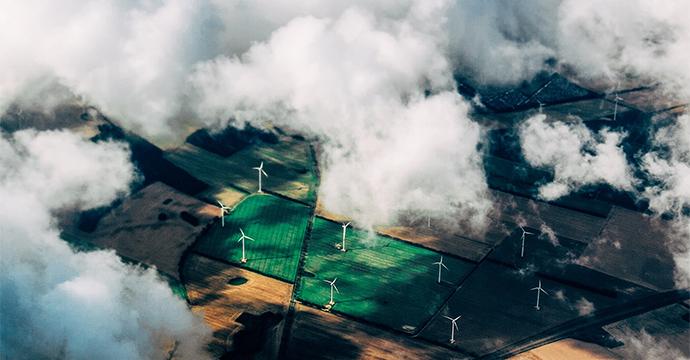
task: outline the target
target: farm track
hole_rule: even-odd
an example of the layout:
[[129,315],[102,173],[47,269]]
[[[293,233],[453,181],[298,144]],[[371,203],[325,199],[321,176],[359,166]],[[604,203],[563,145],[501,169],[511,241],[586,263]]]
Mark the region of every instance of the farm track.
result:
[[292,292],[285,318],[283,330],[279,347],[278,358],[283,359],[287,358],[288,348],[293,325],[294,325],[296,308],[296,300],[304,266],[308,243],[310,241],[316,209],[316,198],[318,195],[318,189],[320,176],[319,171],[318,164],[316,160],[315,151],[313,146],[309,144],[309,154],[312,161],[312,169],[316,180],[314,184],[314,205],[306,204],[310,209],[310,215],[308,219],[307,226],[299,257],[298,265]]

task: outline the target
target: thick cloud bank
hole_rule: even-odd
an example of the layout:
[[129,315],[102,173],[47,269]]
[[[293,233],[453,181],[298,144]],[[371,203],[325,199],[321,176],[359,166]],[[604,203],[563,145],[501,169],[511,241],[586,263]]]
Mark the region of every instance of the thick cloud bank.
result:
[[687,57],[690,52],[690,22],[686,21],[690,9],[690,3],[684,0],[653,2],[641,0],[612,0],[608,1],[580,0],[508,1],[458,0],[452,6],[449,24],[451,56],[462,71],[482,82],[510,84],[520,80],[529,80],[542,69],[563,65],[573,69],[578,77],[610,79],[612,84],[629,76],[660,82],[676,95],[690,97],[690,88],[681,84],[690,82],[690,75],[687,70]]
[[587,185],[602,184],[609,184],[616,188],[627,191],[632,190],[635,180],[620,144],[624,134],[603,129],[597,133],[592,132],[580,121],[573,119],[572,124],[561,121],[548,121],[546,115],[540,114],[532,117],[523,122],[519,129],[522,151],[527,161],[532,165],[538,167],[545,167],[553,170],[554,178],[552,182],[542,185],[539,189],[539,195],[546,200],[554,200]]
[[0,75],[0,113],[18,97],[29,103],[45,103],[47,96],[56,97],[56,82],[65,86],[110,116],[134,129],[156,136],[171,133],[169,125],[182,109],[184,83],[193,63],[210,56],[214,47],[213,30],[216,25],[210,9],[203,1],[177,0],[167,1],[97,1],[70,0],[57,2],[0,0],[0,22],[4,25],[0,36],[0,49],[4,49],[0,65],[5,70]]
[[208,332],[188,309],[186,303],[173,295],[167,284],[161,281],[154,270],[145,270],[125,264],[111,251],[75,252],[60,238],[52,212],[68,208],[86,209],[106,205],[118,195],[127,192],[134,173],[126,146],[111,142],[91,143],[67,132],[37,132],[29,130],[0,136],[0,216],[0,271],[3,275],[0,279],[0,353],[14,359],[48,359],[57,358],[80,359],[141,359],[164,358],[178,340],[176,354],[179,358],[196,359],[206,357],[201,351]]
[[479,127],[468,118],[468,106],[453,90],[451,71],[444,55],[445,43],[442,24],[446,7],[444,2],[425,1],[416,3],[404,17],[398,19],[378,18],[366,10],[352,9],[337,18],[299,17],[274,32],[267,41],[255,45],[241,57],[222,58],[199,66],[193,78],[199,100],[198,113],[211,124],[233,118],[236,122],[269,123],[296,129],[321,140],[323,174],[320,197],[328,209],[351,216],[364,225],[384,224],[393,221],[400,213],[409,211],[453,218],[481,228],[490,204],[486,196],[486,185],[477,146],[480,134]]

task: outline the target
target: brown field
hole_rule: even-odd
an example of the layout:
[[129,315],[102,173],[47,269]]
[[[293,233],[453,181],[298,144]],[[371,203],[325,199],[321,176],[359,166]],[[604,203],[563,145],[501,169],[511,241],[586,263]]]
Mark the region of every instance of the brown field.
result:
[[[550,118],[563,119],[569,116],[575,116],[579,117],[584,121],[598,120],[604,118],[611,117],[614,111],[614,103],[603,99],[588,99],[547,106],[542,107],[542,112]],[[517,123],[537,114],[538,108],[505,113],[473,114],[472,118],[484,126],[494,129],[500,129],[509,128],[513,126]],[[631,110],[620,104],[618,110],[619,114]]]
[[[668,346],[673,349],[680,350],[686,358],[690,358],[690,347],[687,342],[690,337],[690,328],[687,321],[681,317],[688,313],[688,308],[678,304],[675,304],[605,326],[604,329],[618,340],[625,343],[621,346],[608,349],[602,346],[572,339],[566,339],[542,346],[511,358],[515,360],[542,360],[617,359],[648,358],[636,348],[630,344],[631,340],[641,340],[643,331],[650,335],[659,346]],[[646,347],[653,347],[653,344],[646,344]]]
[[[218,214],[217,208],[186,195],[162,183],[157,182],[128,197],[117,207],[101,219],[95,232],[88,235],[88,240],[100,247],[114,249],[122,256],[149,265],[156,266],[158,270],[179,280],[178,265],[184,252],[195,240],[206,224],[214,219]],[[183,210],[198,220],[198,225],[194,226],[180,217]]]
[[644,332],[652,337],[653,344],[646,344],[652,347],[654,343],[659,346],[669,346],[674,349],[681,351],[686,359],[690,358],[690,325],[687,319],[689,309],[682,305],[678,304],[674,304],[633,317],[605,326],[604,329],[619,340],[623,342],[623,346],[611,349],[611,351],[619,355],[623,358],[629,358],[637,351],[630,344],[630,339],[639,339],[643,338],[642,333]]
[[15,104],[10,105],[8,109],[2,114],[0,114],[0,128],[10,132],[28,128],[33,128],[41,131],[46,130],[67,129],[81,135],[87,139],[99,133],[97,126],[106,122],[103,118],[94,108],[90,108],[80,101],[73,99],[54,107],[43,109],[34,109],[31,107],[21,108]]
[[[612,102],[602,99],[592,99],[588,100],[584,100],[545,107],[544,106],[543,111],[549,118],[557,118],[564,119],[570,116],[576,116],[580,118],[584,121],[588,121],[599,120],[605,118],[611,118],[614,112],[615,104]],[[620,104],[619,105],[617,111],[619,115],[630,110],[630,109]]]
[[669,238],[664,230],[671,226],[661,220],[647,216],[641,213],[618,207],[614,207],[609,219],[598,239],[590,244],[579,259],[581,263],[593,269],[639,284],[659,290],[673,288],[673,257],[663,244]]
[[646,89],[625,93],[619,94],[623,103],[628,104],[644,112],[656,112],[670,109],[683,104],[684,103],[665,94],[660,89]]
[[653,85],[652,81],[648,79],[634,78],[626,78],[622,79],[617,83],[618,79],[614,80],[606,77],[596,78],[577,78],[575,74],[568,74],[574,76],[567,76],[569,80],[578,85],[585,88],[598,93],[603,94],[617,90],[621,91],[625,91],[643,87],[649,87]]
[[209,201],[214,201],[212,200],[220,201],[226,206],[233,207],[246,197],[249,194],[231,187],[215,188],[217,187],[209,187],[208,189],[198,194],[198,197],[202,199],[206,199]]
[[389,359],[393,360],[406,359],[464,359],[462,355],[440,346],[436,346],[400,335],[391,333],[366,325],[345,319],[330,313],[297,304],[294,324],[292,328],[287,359]]
[[346,216],[328,211],[324,206],[320,199],[317,197],[316,205],[315,210],[315,215],[334,221],[344,223],[352,220]]
[[431,228],[427,228],[426,225],[416,227],[406,226],[380,227],[376,229],[379,233],[413,243],[421,245],[430,249],[455,255],[471,261],[478,262],[490,251],[491,246],[485,243],[473,240],[457,235],[445,235]]
[[512,360],[574,360],[589,359],[593,360],[624,359],[609,350],[599,345],[594,344],[572,339],[566,339],[545,345],[510,358]]
[[[539,229],[542,224],[549,226],[556,235],[587,243],[591,242],[600,232],[605,223],[606,219],[542,202],[494,190],[492,194],[500,212],[497,218],[516,227],[522,218],[528,227]],[[509,228],[508,232],[514,230]]]
[[[206,258],[192,253],[186,260],[183,266],[183,277],[193,311],[202,312],[206,322],[214,330],[214,341],[208,346],[215,355],[220,355],[227,349],[233,348],[233,336],[243,329],[244,325],[240,324],[238,318],[244,313],[259,315],[270,312],[284,316],[287,311],[292,292],[292,285],[272,278]],[[280,321],[279,325],[271,332],[271,336],[264,348],[271,352],[277,350],[284,321]],[[229,279],[244,278],[247,282],[240,285],[231,285]]]

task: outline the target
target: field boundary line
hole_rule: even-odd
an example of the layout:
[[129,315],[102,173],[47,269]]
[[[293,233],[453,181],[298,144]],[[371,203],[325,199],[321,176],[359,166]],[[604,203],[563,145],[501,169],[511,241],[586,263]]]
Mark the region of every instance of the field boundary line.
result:
[[[314,220],[316,216],[316,206],[317,196],[315,196],[314,205],[302,204],[307,205],[310,210],[310,215],[307,221],[307,228],[305,232],[299,257],[296,274],[294,280],[293,289],[284,321],[283,332],[281,336],[278,353],[278,359],[282,359],[287,358],[290,339],[295,318],[297,295],[299,291],[302,274],[306,259],[308,248],[308,242],[310,241]],[[310,143],[309,147],[313,173],[315,174],[316,180],[314,184],[314,191],[318,194],[318,190],[320,175],[313,146]],[[289,200],[295,201],[293,198]]]

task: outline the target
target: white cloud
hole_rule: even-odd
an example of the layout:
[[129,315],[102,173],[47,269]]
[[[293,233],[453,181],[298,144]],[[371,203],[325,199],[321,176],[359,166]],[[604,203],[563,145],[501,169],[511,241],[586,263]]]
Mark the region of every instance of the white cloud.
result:
[[[455,218],[480,228],[491,205],[487,198],[485,181],[477,146],[480,135],[479,127],[467,118],[468,106],[453,90],[449,66],[444,57],[445,43],[442,28],[445,6],[444,2],[417,2],[406,16],[400,19],[378,18],[367,10],[351,9],[338,18],[297,18],[273,33],[268,41],[256,44],[240,58],[223,58],[201,65],[193,78],[199,98],[199,111],[210,123],[223,122],[230,118],[261,124],[268,122],[300,131],[321,140],[323,172],[320,195],[325,205],[332,210],[352,216],[363,225],[385,224],[395,220],[397,215],[407,210]],[[429,90],[435,95],[425,96],[424,90]]]
[[546,115],[538,114],[526,120],[519,128],[521,148],[526,160],[533,166],[554,169],[554,181],[541,186],[539,190],[539,196],[547,200],[553,200],[558,198],[587,185],[598,184],[609,184],[614,187],[623,190],[633,190],[635,180],[620,144],[625,134],[602,129],[597,133],[593,133],[580,121],[569,123],[558,121],[548,121]]
[[[175,0],[162,2],[110,1],[95,2],[72,0],[57,2],[0,0],[0,22],[5,30],[0,35],[0,48],[4,49],[0,64],[5,71],[0,76],[0,113],[17,97],[31,98],[48,93],[59,97],[53,82],[45,79],[54,79],[119,121],[150,135],[159,135],[169,133],[168,122],[180,112],[185,79],[191,67],[197,60],[212,57],[214,26],[213,13],[203,1]],[[50,91],[38,91],[46,86],[50,86]]]
[[0,295],[2,326],[0,337],[4,355],[14,358],[53,358],[60,355],[70,359],[92,359],[95,354],[106,359],[138,359],[162,357],[173,340],[180,341],[177,354],[182,358],[196,359],[205,357],[202,351],[208,331],[190,311],[185,302],[175,297],[166,283],[160,280],[154,269],[146,270],[124,264],[111,250],[76,254],[60,237],[52,212],[62,209],[86,209],[109,204],[118,194],[124,194],[133,178],[133,169],[126,146],[111,142],[91,143],[65,131],[37,132],[29,130],[10,135],[3,132],[0,138],[0,199],[0,246],[2,254],[0,265]]
[[620,350],[625,358],[638,359],[671,359],[686,360],[689,358],[684,355],[682,351],[676,348],[665,339],[661,339],[648,333],[644,329],[637,331],[629,329],[625,329],[626,331],[617,336],[626,344]]
[[546,67],[546,61],[556,55],[555,42],[555,32],[549,30],[556,28],[558,17],[554,16],[558,9],[560,1],[541,1],[525,2],[503,1],[461,0],[454,1],[449,13],[448,29],[450,41],[451,58],[463,75],[471,76],[481,84],[491,83],[496,84],[513,84],[521,80],[530,79],[539,71]]
[[582,296],[581,298],[576,301],[575,306],[580,316],[587,315],[595,311],[595,307],[593,303]]
[[647,187],[643,194],[650,199],[650,208],[659,213],[669,213],[675,216],[673,236],[669,245],[676,261],[676,285],[686,287],[690,286],[690,217],[684,212],[690,205],[690,115],[686,114],[681,116],[673,123],[658,130],[655,135],[654,142],[658,149],[643,155],[642,160],[642,168],[657,183]]

